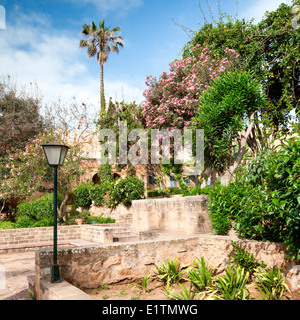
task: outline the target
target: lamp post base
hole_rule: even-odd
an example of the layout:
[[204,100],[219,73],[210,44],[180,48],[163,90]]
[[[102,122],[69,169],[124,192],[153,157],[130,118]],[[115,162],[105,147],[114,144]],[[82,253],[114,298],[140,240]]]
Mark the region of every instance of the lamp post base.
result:
[[55,264],[57,265],[53,264],[52,267],[51,279],[51,283],[56,283],[61,282],[59,269],[59,265]]

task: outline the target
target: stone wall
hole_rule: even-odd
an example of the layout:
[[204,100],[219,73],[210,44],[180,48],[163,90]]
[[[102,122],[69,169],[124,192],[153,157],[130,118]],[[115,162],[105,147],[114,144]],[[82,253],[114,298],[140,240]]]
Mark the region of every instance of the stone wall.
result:
[[[58,226],[57,231],[57,235],[58,241],[80,239],[92,242],[101,243],[106,243],[113,242],[113,236],[112,227],[104,225],[72,225],[70,226]],[[51,241],[53,240],[53,227],[44,227],[40,228],[0,229],[0,245],[12,245],[26,243],[33,243]]]
[[[190,266],[196,257],[204,257],[207,262],[218,269],[219,273],[223,272],[228,260],[228,253],[232,251],[231,239],[228,237],[208,235],[163,240],[155,240],[141,241],[134,243],[118,243],[85,247],[77,248],[62,248],[58,250],[58,258],[61,271],[61,276],[70,283],[82,289],[95,289],[104,284],[110,284],[125,281],[129,282],[144,277],[145,273],[149,275],[154,275],[156,271],[155,264],[158,265],[171,259],[174,260],[178,259],[182,265]],[[244,248],[253,254],[259,261],[263,260],[269,267],[276,266],[284,270],[288,270],[297,263],[294,261],[286,260],[284,257],[286,246],[279,243],[264,242],[247,240],[235,240]],[[44,249],[36,251],[36,283],[38,292],[40,279],[50,281],[50,275],[45,275],[45,268],[50,268],[52,263],[52,251]]]
[[208,213],[207,205],[208,197],[206,196],[192,196],[188,197],[145,200],[133,201],[132,207],[133,231],[137,233],[141,232],[157,230],[163,231],[176,232],[187,234],[207,234],[211,232],[211,222]]

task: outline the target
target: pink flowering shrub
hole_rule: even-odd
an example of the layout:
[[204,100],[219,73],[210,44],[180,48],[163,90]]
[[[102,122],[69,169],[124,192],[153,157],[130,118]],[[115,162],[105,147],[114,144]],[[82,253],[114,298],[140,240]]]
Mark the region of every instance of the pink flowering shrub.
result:
[[192,120],[198,107],[201,94],[206,91],[208,85],[220,75],[224,71],[234,67],[238,61],[239,55],[234,50],[226,48],[223,57],[213,57],[211,52],[207,47],[201,51],[198,45],[193,48],[194,56],[186,59],[176,60],[170,64],[170,68],[169,73],[163,72],[158,81],[155,77],[147,76],[146,81],[147,88],[144,93],[146,99],[143,103],[143,113],[146,119],[146,126],[153,128],[178,128],[180,129],[187,128],[192,124]]

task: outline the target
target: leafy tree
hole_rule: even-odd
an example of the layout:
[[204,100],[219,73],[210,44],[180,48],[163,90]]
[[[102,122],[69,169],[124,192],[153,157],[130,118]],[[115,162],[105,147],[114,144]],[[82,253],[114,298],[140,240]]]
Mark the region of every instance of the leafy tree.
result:
[[177,128],[181,129],[190,127],[192,123],[192,119],[195,115],[199,105],[199,99],[202,93],[206,91],[209,85],[223,72],[233,67],[237,61],[239,56],[235,51],[227,48],[222,51],[222,56],[214,57],[208,47],[202,48],[196,45],[193,49],[194,57],[190,57],[185,59],[177,60],[170,64],[170,69],[169,73],[164,72],[158,80],[154,77],[147,77],[146,83],[148,87],[144,93],[146,99],[142,106],[144,115],[146,119],[146,125],[152,128]]
[[47,143],[55,141],[60,143],[67,144],[70,148],[68,152],[63,166],[59,168],[58,190],[64,197],[59,209],[58,214],[59,219],[62,219],[64,215],[64,207],[69,197],[69,192],[78,177],[84,173],[84,168],[82,167],[83,153],[79,144],[72,140],[71,135],[65,136],[60,130],[55,133],[51,130],[46,130],[37,135],[34,139],[29,140],[25,148],[25,151],[17,149],[12,150],[8,155],[9,160],[6,165],[7,173],[1,182],[0,187],[0,200],[4,202],[8,201],[12,198],[18,198],[24,200],[35,192],[53,185],[53,170],[47,163],[41,145]]
[[215,23],[205,23],[198,31],[193,38],[185,47],[183,56],[185,59],[196,56],[192,49],[197,45],[201,48],[208,46],[213,53],[217,55],[223,52],[226,47],[233,49],[240,54],[241,67],[245,70],[252,70],[256,78],[263,85],[270,103],[265,106],[265,115],[271,120],[276,128],[282,125],[287,125],[289,118],[289,112],[294,109],[299,110],[299,105],[300,87],[299,83],[300,73],[300,61],[299,57],[300,45],[300,30],[292,27],[292,21],[295,15],[292,9],[294,5],[300,4],[300,0],[294,0],[291,5],[281,4],[278,9],[272,12],[267,12],[261,22],[254,24],[253,21],[248,22],[244,20],[234,20],[229,16],[226,21],[221,18]]
[[83,24],[81,32],[86,39],[80,41],[80,48],[87,47],[87,52],[89,57],[91,58],[97,55],[97,61],[100,65],[100,86],[101,108],[101,113],[104,113],[105,109],[104,83],[103,65],[107,62],[109,53],[114,52],[119,53],[119,47],[123,47],[123,38],[119,36],[114,35],[121,30],[118,26],[110,30],[105,26],[105,20],[102,20],[99,24],[98,28],[92,20],[90,26]]
[[[251,141],[254,151],[261,146],[260,141],[264,138],[260,135],[261,131],[259,117],[266,103],[266,99],[262,92],[261,85],[255,80],[251,74],[240,71],[223,72],[200,97],[200,105],[198,113],[195,119],[196,127],[204,130],[204,137],[205,141],[204,154],[206,164],[215,170],[223,177],[225,184],[229,181],[233,172],[235,171],[245,155],[247,142]],[[238,149],[235,157],[233,157],[233,141],[237,140]]]
[[0,157],[2,158],[12,148],[24,148],[28,140],[43,130],[46,125],[44,120],[40,113],[41,103],[40,99],[28,96],[26,92],[17,92],[16,88],[8,81],[4,80],[0,82],[0,137],[1,135],[0,144]]

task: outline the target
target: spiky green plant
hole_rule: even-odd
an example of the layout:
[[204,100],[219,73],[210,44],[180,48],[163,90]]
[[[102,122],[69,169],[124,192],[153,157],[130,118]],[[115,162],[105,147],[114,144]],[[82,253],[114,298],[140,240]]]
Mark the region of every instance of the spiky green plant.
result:
[[163,282],[165,286],[169,281],[169,285],[180,282],[181,276],[184,271],[181,270],[181,266],[177,259],[176,261],[170,260],[171,261],[168,260],[166,264],[162,262],[160,267],[156,265],[155,266],[157,270],[159,279]]
[[268,270],[258,270],[255,274],[257,281],[255,284],[257,288],[260,292],[261,294],[261,298],[264,300],[279,300],[286,291],[290,291],[286,283],[285,282],[285,277],[281,272],[279,267],[276,271],[276,268],[274,267]]
[[250,300],[250,295],[249,290],[245,287],[248,281],[249,276],[249,272],[245,272],[245,269],[240,267],[232,267],[231,269],[229,264],[226,270],[226,274],[222,277],[218,278],[214,286],[217,291],[217,293],[213,299],[220,300]]
[[191,282],[194,287],[199,291],[202,291],[206,289],[211,287],[213,283],[213,277],[214,273],[213,269],[209,267],[206,265],[204,257],[203,258],[202,256],[200,261],[196,256],[196,260],[193,265],[193,269],[189,270],[188,272],[188,276],[187,280]]

